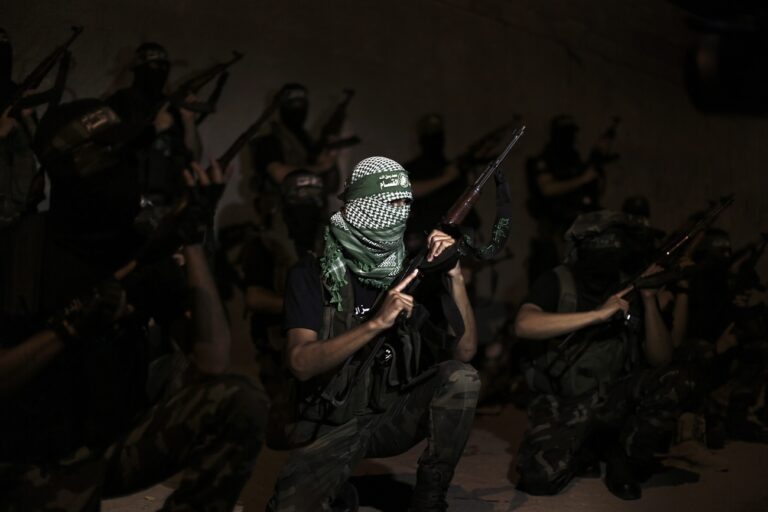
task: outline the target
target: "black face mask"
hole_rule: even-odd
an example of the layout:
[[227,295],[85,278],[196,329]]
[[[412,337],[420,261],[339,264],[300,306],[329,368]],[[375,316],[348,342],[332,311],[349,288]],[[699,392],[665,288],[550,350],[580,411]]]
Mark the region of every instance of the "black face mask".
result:
[[134,87],[144,93],[148,98],[153,99],[161,97],[169,74],[169,69],[167,65],[156,64],[154,65],[143,65],[139,66],[134,69]]
[[422,134],[419,139],[419,143],[423,154],[430,157],[441,157],[444,155],[445,135],[443,131],[436,131],[428,133]]
[[283,213],[284,219],[287,226],[289,235],[299,252],[311,251],[315,249],[315,245],[319,237],[321,224],[316,221],[322,218],[322,209],[314,205],[305,204],[303,205],[285,206]]
[[302,129],[306,120],[308,113],[308,103],[295,103],[293,104],[283,105],[280,109],[280,116],[284,125],[291,130],[297,132]]
[[574,126],[564,126],[557,128],[552,131],[551,142],[552,147],[556,150],[562,151],[574,148],[576,141],[576,136],[578,129]]
[[0,100],[5,101],[10,94],[12,86],[12,65],[13,61],[12,54],[12,47],[10,41],[4,31],[0,30]]
[[69,227],[69,231],[85,233],[102,232],[120,232],[133,230],[133,222],[140,209],[140,194],[137,177],[129,166],[118,165],[94,175],[83,178],[76,177],[58,180],[52,183],[50,212]]

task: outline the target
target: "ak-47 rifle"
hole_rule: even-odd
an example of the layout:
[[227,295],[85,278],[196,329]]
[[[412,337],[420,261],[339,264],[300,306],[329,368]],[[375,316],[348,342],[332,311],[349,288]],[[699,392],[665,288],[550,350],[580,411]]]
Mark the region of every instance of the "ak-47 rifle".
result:
[[501,125],[479,138],[469,145],[466,149],[456,160],[460,168],[466,168],[487,164],[499,157],[491,153],[502,140],[504,135],[516,125],[519,121],[520,117],[515,115],[512,121]]
[[59,73],[56,86],[48,91],[28,96],[25,96],[28,92],[37,89],[48,74],[60,60],[64,66],[68,66],[68,61],[65,57],[68,53],[68,48],[82,33],[83,27],[77,26],[72,28],[73,33],[66,41],[57,47],[39,64],[28,74],[11,95],[0,107],[0,113],[10,108],[10,116],[17,116],[21,110],[34,107],[47,102],[61,94],[60,91],[56,91],[56,87],[62,88],[66,77],[66,73]]
[[[655,264],[664,268],[671,268],[684,253],[684,249],[701,233],[715,221],[723,211],[732,205],[734,201],[733,195],[723,198],[713,205],[685,228],[668,236],[652,263],[647,268]],[[612,322],[605,324],[589,327],[572,332],[561,341],[556,348],[557,355],[544,371],[552,378],[552,382],[557,382],[581,357],[586,351],[597,334],[604,331]],[[645,288],[652,288],[692,276],[698,273],[708,270],[708,267],[695,266],[682,269],[675,269],[644,277],[645,269],[624,281],[615,289],[609,290],[603,300],[621,290],[626,290],[630,293]],[[552,369],[558,364],[562,364],[560,371],[555,374]],[[567,350],[571,350],[565,358]],[[627,320],[621,316],[622,321]]]
[[226,78],[220,79],[216,88],[207,102],[199,102],[189,103],[185,101],[188,94],[196,94],[206,85],[217,77],[226,76],[227,71],[230,67],[243,58],[243,54],[233,50],[233,56],[230,60],[210,66],[202,71],[186,80],[175,89],[162,103],[168,102],[177,108],[181,108],[202,114],[208,114],[213,112],[215,107],[215,102],[221,94],[221,89],[226,81]]
[[[483,248],[476,248],[468,237],[462,237],[454,244],[431,262],[426,261],[428,248],[421,249],[405,266],[399,277],[392,285],[396,286],[411,273],[418,269],[421,274],[431,272],[454,265],[459,257],[470,256],[485,260],[492,258],[504,247],[509,235],[508,214],[507,209],[509,205],[505,202],[502,214],[497,217],[491,242]],[[482,190],[492,175],[496,180],[498,201],[500,194],[506,202],[509,197],[508,187],[500,169],[501,165],[525,131],[525,125],[514,131],[513,137],[504,150],[493,162],[489,163],[485,169],[457,200],[443,217],[437,227],[454,233],[479,199]],[[411,291],[418,285],[420,278],[416,277],[409,285],[407,290]],[[383,299],[383,293],[376,302],[380,303]],[[376,306],[370,310],[375,313]]]
[[361,139],[355,135],[347,137],[343,139],[334,140],[341,132],[347,113],[347,108],[355,93],[353,89],[344,89],[343,93],[344,97],[338,104],[327,121],[322,127],[318,141],[310,156],[311,162],[322,152],[328,150],[340,149],[361,143]]

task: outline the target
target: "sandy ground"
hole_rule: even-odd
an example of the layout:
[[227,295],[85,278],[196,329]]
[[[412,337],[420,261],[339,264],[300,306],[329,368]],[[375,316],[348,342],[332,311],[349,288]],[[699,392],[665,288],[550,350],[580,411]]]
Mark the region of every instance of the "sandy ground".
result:
[[[531,497],[515,490],[516,473],[510,471],[526,422],[525,413],[507,405],[498,415],[479,415],[449,492],[450,510],[465,512],[554,512],[559,511],[582,512],[768,512],[768,445],[730,443],[722,450],[712,452],[692,442],[677,446],[664,463],[669,468],[644,485],[642,500],[625,503],[609,493],[600,479],[577,479],[556,497]],[[424,447],[422,443],[398,458],[367,460],[356,470],[353,480],[361,495],[361,511],[404,512],[415,478],[416,461]],[[245,487],[237,510],[262,512],[272,492],[276,476],[287,455],[264,448],[260,456],[254,474]],[[232,359],[237,373],[256,375],[253,347],[248,341],[247,327],[241,307],[229,303],[234,343]],[[105,502],[102,509],[106,512],[155,511],[171,491],[172,481],[134,495]]]
[[[712,452],[692,442],[677,446],[665,461],[668,468],[645,485],[642,500],[624,503],[609,493],[600,479],[578,479],[557,497],[532,497],[516,491],[510,480],[516,478],[509,470],[526,421],[523,413],[508,406],[499,415],[478,417],[463,458],[458,467],[449,494],[450,510],[466,512],[533,512],[556,511],[593,512],[656,512],[677,511],[716,512],[768,512],[768,446],[731,442],[723,450]],[[367,460],[357,470],[353,479],[361,494],[362,511],[404,511],[415,477],[415,463],[424,445],[420,445],[396,458]],[[271,491],[275,476],[286,455],[265,449],[259,459],[257,469],[240,497],[244,511],[262,511]],[[136,495],[106,502],[103,509],[108,512],[146,511],[157,510],[170,490],[168,486],[158,486]]]

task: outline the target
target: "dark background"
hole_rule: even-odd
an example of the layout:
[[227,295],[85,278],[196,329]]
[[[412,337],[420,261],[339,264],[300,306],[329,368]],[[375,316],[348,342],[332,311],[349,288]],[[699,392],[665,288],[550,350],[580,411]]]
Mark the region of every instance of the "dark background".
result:
[[[688,213],[720,195],[733,191],[738,201],[718,223],[732,232],[735,246],[755,238],[759,230],[768,228],[768,203],[765,198],[768,156],[768,121],[758,116],[702,114],[692,105],[684,82],[685,53],[703,37],[691,27],[691,13],[683,6],[663,0],[540,0],[264,1],[240,0],[4,1],[1,23],[11,35],[16,55],[15,76],[19,77],[69,34],[69,25],[85,25],[85,32],[73,46],[74,62],[66,98],[99,96],[129,79],[125,69],[134,49],[141,41],[156,41],[166,46],[173,62],[172,79],[176,79],[239,50],[247,57],[234,69],[217,114],[201,126],[207,156],[216,156],[260,111],[269,95],[286,81],[299,81],[310,87],[310,121],[321,122],[346,86],[357,90],[346,129],[362,136],[365,142],[341,155],[345,172],[364,156],[381,155],[404,161],[415,152],[415,122],[424,112],[439,111],[446,116],[449,155],[455,154],[476,137],[519,113],[529,130],[505,166],[517,201],[517,223],[510,246],[517,256],[503,267],[502,287],[510,297],[520,297],[525,290],[524,262],[533,225],[525,210],[524,160],[545,145],[550,117],[560,113],[573,113],[581,127],[579,148],[585,153],[615,114],[623,118],[615,146],[623,158],[609,169],[605,206],[618,209],[627,195],[642,194],[650,197],[653,221],[666,230],[678,225]],[[251,205],[240,172],[227,191],[225,203]],[[229,209],[222,223],[248,217],[248,209]],[[492,216],[491,194],[486,194],[480,211],[487,220]]]

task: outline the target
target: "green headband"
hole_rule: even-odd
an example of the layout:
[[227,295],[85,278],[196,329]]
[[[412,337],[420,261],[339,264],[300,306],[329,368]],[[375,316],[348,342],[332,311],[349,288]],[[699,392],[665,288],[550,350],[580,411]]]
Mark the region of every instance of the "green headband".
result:
[[411,186],[408,175],[405,171],[392,171],[381,173],[368,175],[357,180],[350,184],[345,192],[344,197],[345,201],[375,196],[382,193],[399,192],[404,192],[411,193]]

